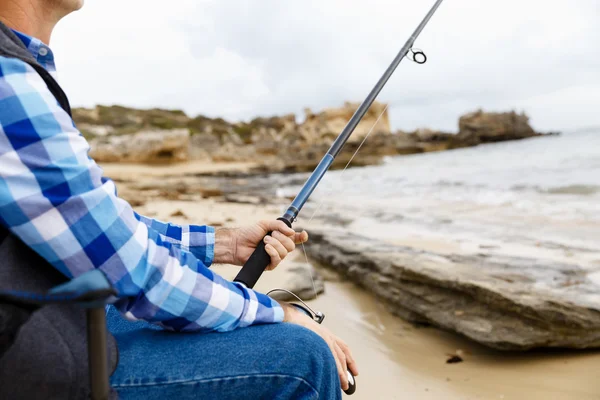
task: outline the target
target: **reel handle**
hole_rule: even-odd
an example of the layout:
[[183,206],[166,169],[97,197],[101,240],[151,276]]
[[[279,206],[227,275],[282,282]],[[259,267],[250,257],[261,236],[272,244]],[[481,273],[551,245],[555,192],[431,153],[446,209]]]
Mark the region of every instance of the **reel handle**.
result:
[[349,370],[347,370],[347,375],[349,384],[349,388],[346,390],[343,391],[348,395],[351,395],[355,393],[356,389],[356,380],[355,378]]
[[[320,324],[324,320],[324,316],[320,317],[319,315],[312,315],[312,313],[302,305],[295,303],[289,303]],[[355,393],[356,389],[356,379],[348,369],[347,372],[347,377],[349,384],[349,388],[343,391],[348,395],[351,395]]]

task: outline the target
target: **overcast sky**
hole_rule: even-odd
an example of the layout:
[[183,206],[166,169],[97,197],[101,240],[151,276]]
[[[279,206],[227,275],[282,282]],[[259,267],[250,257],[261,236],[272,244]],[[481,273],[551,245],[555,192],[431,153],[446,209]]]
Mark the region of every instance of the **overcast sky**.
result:
[[[434,0],[254,0],[87,0],[84,8],[60,22],[50,44],[56,55],[60,79],[74,105],[119,104],[136,107],[183,108],[190,115],[202,114],[234,121],[293,112],[301,118],[305,106],[317,110],[363,99],[432,4]],[[378,99],[390,103],[390,117],[394,129],[410,130],[421,127],[455,131],[460,114],[482,107],[487,110],[524,110],[530,115],[532,124],[539,130],[566,130],[600,124],[600,1],[594,0],[445,0],[416,43],[429,57],[428,64],[420,65],[404,60]]]

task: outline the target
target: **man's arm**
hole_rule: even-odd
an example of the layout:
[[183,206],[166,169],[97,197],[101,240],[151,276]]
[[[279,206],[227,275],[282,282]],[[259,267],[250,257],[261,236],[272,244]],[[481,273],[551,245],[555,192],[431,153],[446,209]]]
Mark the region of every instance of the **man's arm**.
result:
[[114,184],[102,178],[101,169],[88,157],[89,145],[74,127],[69,116],[61,109],[43,81],[30,66],[20,61],[0,57],[0,222],[67,277],[74,277],[94,268],[102,270],[119,293],[120,300],[117,307],[129,317],[148,320],[175,330],[210,330],[225,331],[252,324],[283,321],[283,310],[275,301],[240,284],[230,282],[215,274],[190,251],[164,240],[160,233],[139,220],[128,203],[116,196]]
[[215,230],[212,226],[198,225],[179,225],[162,221],[144,216],[134,212],[136,218],[150,228],[156,231],[160,234],[163,241],[171,243],[174,246],[190,252],[203,263],[206,267],[210,267],[214,258]]

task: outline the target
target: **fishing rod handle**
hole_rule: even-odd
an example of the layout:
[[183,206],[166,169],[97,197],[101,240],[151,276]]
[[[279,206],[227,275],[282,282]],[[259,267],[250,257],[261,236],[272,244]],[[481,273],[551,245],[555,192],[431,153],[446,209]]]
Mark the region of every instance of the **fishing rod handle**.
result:
[[[249,288],[253,288],[257,281],[261,275],[271,262],[271,258],[265,249],[264,237],[257,245],[257,247],[241,269],[237,276],[234,278],[234,282],[240,282]],[[285,218],[281,217],[277,220],[283,221],[290,229],[292,226],[291,222]],[[266,236],[272,235],[272,232],[268,232]]]
[[[246,262],[238,274],[234,279],[235,282],[240,282],[252,289],[264,271],[270,263],[271,259],[265,249],[264,237],[257,245],[255,250]],[[349,388],[343,391],[348,395],[352,395],[356,389],[356,379],[348,369],[347,371]],[[292,228],[292,223],[287,218],[281,217],[277,219],[284,222],[288,227]],[[271,235],[273,232],[268,232],[266,236]],[[310,316],[306,310],[302,309],[306,313]]]

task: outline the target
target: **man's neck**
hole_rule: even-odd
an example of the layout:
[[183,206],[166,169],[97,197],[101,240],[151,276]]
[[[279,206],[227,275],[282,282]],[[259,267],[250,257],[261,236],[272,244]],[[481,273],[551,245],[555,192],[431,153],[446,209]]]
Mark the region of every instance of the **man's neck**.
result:
[[62,16],[57,13],[56,10],[48,9],[47,2],[39,0],[2,0],[0,3],[0,20],[9,27],[28,35],[39,39],[48,46],[53,29]]

